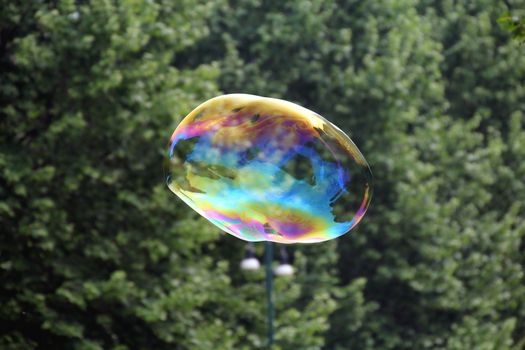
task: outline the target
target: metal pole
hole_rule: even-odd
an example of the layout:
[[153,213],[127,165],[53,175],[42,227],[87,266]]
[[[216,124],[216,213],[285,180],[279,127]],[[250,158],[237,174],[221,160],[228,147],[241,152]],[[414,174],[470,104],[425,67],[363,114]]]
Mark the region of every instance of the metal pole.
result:
[[274,337],[274,330],[273,326],[274,312],[272,290],[273,286],[272,285],[273,273],[272,269],[273,253],[273,247],[272,242],[266,241],[265,244],[265,256],[266,278],[266,283],[267,305],[267,315],[268,337],[268,348],[272,348]]

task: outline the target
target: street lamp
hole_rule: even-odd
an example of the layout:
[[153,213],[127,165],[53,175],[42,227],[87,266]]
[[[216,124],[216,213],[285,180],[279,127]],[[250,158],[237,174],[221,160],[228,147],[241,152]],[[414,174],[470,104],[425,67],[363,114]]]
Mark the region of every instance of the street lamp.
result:
[[246,248],[246,255],[244,259],[241,262],[240,266],[242,270],[250,271],[254,271],[259,269],[260,268],[260,264],[259,260],[255,257],[254,247],[252,243],[249,243]]
[[[273,246],[272,242],[266,241],[265,244],[265,281],[267,300],[267,314],[268,336],[268,348],[272,346],[274,338],[274,330],[273,323],[274,317],[273,294],[273,274],[280,276],[291,276],[294,272],[293,266],[288,263],[288,255],[284,247],[281,247],[280,252],[280,264],[273,273],[272,269],[273,251]],[[253,243],[248,243],[246,250],[246,256],[241,262],[241,270],[254,271],[260,269],[260,263],[255,255]]]
[[292,265],[288,263],[288,255],[286,251],[285,247],[281,247],[280,252],[280,263],[278,267],[274,270],[275,275],[284,277],[287,276],[292,276],[294,273],[294,269]]

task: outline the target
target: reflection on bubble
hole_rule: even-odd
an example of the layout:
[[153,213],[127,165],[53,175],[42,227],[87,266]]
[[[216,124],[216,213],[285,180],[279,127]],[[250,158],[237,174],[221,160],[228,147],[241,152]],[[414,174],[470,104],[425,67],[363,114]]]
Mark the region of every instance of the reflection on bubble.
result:
[[298,105],[282,100],[243,94],[232,94],[217,97],[207,101],[191,112],[180,124],[170,138],[168,186],[171,190],[197,212],[223,230],[246,241],[271,241],[285,243],[313,243],[335,238],[349,231],[362,219],[371,200],[371,173],[366,160],[347,135],[335,126],[317,114]]

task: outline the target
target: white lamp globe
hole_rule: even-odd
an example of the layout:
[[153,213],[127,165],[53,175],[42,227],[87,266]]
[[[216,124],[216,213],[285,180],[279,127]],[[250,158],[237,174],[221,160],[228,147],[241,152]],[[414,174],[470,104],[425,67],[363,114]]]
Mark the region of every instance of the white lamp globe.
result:
[[260,267],[260,263],[258,259],[254,257],[249,257],[244,259],[243,259],[240,266],[242,270],[250,271],[254,271],[259,269]]
[[292,265],[286,263],[284,264],[280,264],[275,270],[275,274],[278,276],[292,276],[294,273],[294,269]]

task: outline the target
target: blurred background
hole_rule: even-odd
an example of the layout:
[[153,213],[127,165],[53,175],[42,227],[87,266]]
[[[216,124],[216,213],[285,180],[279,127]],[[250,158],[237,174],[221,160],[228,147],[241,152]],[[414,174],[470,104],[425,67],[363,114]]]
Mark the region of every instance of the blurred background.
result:
[[[349,234],[327,243],[287,247],[294,276],[275,276],[275,343],[272,349],[478,349],[525,349],[524,230],[525,226],[525,45],[512,38],[525,5],[523,0],[384,0],[356,1],[170,0],[0,1],[0,349],[188,349],[192,350],[263,349],[266,343],[264,270],[241,270],[247,244],[223,233],[193,211],[167,189],[163,166],[170,136],[181,119],[201,102],[222,93],[244,92],[290,100],[322,114],[350,135],[369,162],[376,179],[371,207],[360,225]],[[264,245],[255,244],[253,255],[262,259]]]

